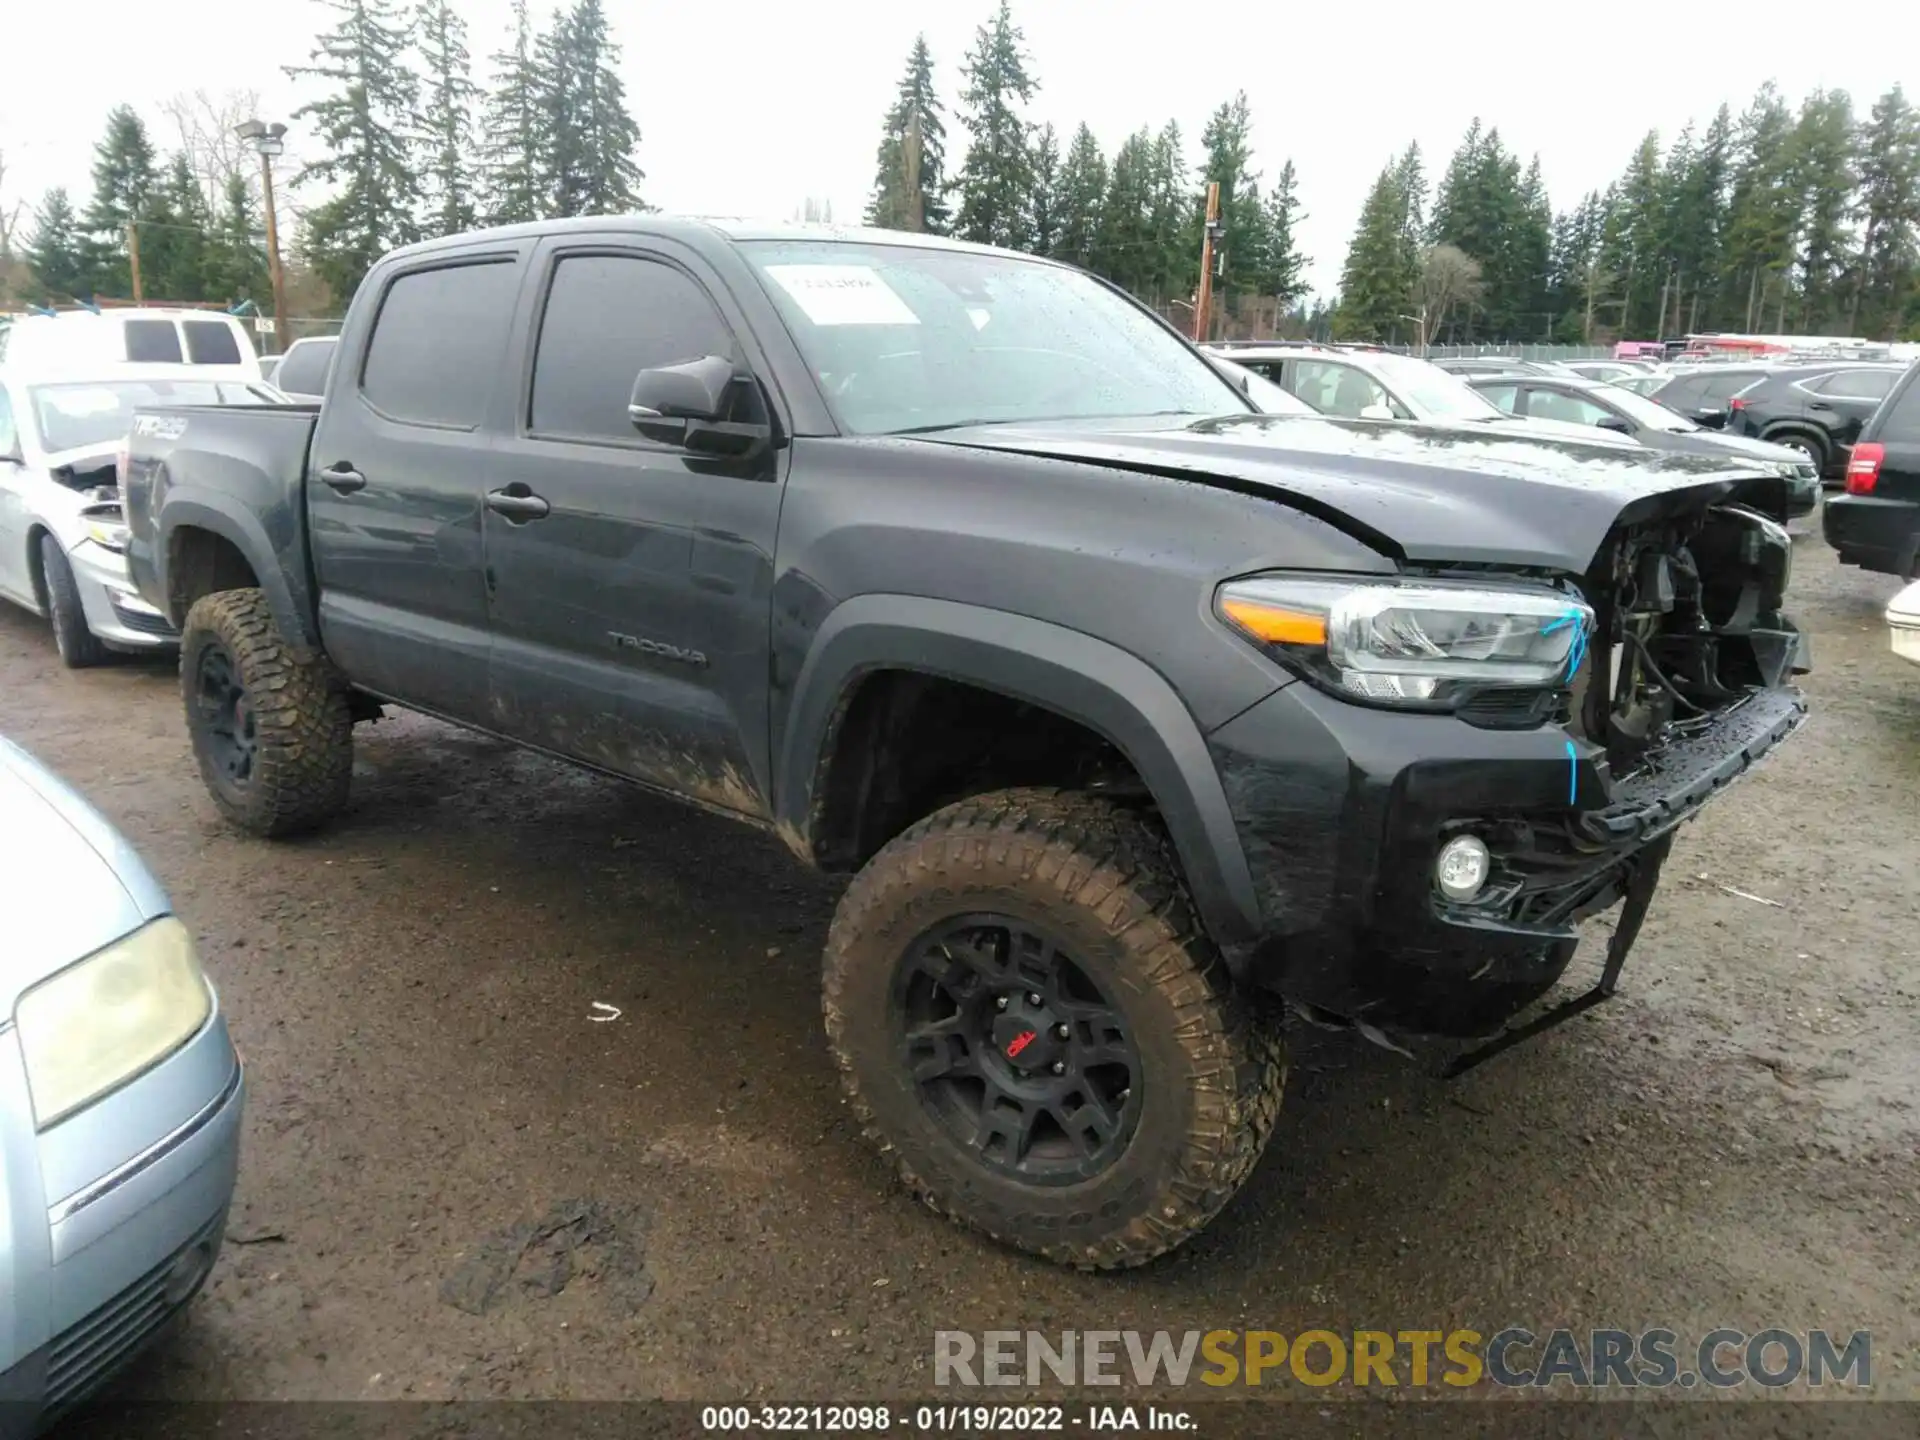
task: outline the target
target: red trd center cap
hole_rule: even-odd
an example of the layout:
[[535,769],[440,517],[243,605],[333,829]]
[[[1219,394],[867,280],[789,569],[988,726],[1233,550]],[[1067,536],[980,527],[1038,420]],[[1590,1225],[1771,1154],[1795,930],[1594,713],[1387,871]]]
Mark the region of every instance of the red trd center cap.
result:
[[1045,1070],[1062,1057],[1064,1047],[1054,1033],[1058,1022],[1045,1007],[1030,1007],[1021,1000],[996,1016],[992,1029],[992,1043],[1003,1059],[1015,1068],[1025,1071]]

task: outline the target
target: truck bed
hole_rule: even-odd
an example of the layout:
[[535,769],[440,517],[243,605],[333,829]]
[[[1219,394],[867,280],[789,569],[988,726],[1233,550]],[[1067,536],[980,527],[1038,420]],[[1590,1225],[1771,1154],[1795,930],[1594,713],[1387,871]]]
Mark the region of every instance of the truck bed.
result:
[[[319,414],[318,403],[276,405],[154,407],[134,412],[123,479],[130,573],[142,597],[179,623],[167,572],[176,549],[168,543],[176,528],[190,524],[225,538],[260,571],[266,555],[278,562],[279,577],[259,575],[285,620],[296,616],[310,626],[314,599],[303,493],[309,448]],[[235,526],[246,526],[255,533],[233,534]],[[284,577],[285,594],[271,595]]]

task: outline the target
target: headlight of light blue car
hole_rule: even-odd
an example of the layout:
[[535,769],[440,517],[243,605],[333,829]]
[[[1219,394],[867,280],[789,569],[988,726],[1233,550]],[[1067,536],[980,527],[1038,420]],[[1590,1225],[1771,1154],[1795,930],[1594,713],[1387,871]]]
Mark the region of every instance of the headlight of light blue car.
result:
[[167,915],[33,987],[18,1000],[14,1017],[26,1067],[36,1127],[43,1130],[126,1084],[196,1035],[211,1013],[211,996],[189,933],[181,921]]

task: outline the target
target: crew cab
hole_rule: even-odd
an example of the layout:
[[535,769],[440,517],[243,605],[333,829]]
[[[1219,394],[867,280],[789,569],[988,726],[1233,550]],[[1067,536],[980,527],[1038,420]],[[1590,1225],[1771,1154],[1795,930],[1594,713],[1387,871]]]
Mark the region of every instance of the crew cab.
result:
[[1286,1063],[1268,997],[1368,1027],[1478,1038],[1497,1032],[1560,980],[1586,916],[1622,903],[1601,987],[1611,994],[1677,827],[1802,723],[1800,638],[1783,611],[1792,550],[1783,528],[1729,498],[1754,473],[1733,460],[1534,440],[1508,426],[1450,428],[1260,413],[1238,382],[1120,290],[1056,262],[917,235],[728,225],[646,216],[549,222],[436,240],[383,258],[352,301],[321,405],[138,413],[125,466],[131,568],[144,594],[182,624],[185,721],[206,787],[231,822],[266,837],[312,829],[348,807],[354,725],[399,704],[560,756],[772,831],[807,864],[851,874],[823,958],[825,1027],[855,1112],[913,1190],[953,1217],[1052,1260],[1095,1269],[1141,1263],[1194,1235],[1238,1190],[1271,1134]]

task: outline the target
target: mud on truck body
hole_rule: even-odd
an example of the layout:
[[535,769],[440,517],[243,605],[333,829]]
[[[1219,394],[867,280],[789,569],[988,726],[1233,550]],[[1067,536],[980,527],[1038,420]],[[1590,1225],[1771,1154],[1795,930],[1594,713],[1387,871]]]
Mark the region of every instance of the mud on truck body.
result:
[[1559,981],[1585,915],[1625,903],[1600,991],[1611,991],[1677,826],[1800,723],[1801,640],[1782,611],[1792,552],[1784,529],[1728,497],[1755,474],[1714,461],[1404,424],[1266,415],[1178,335],[1114,288],[1056,263],[916,236],[740,228],[641,216],[510,228],[415,246],[382,260],[354,299],[322,404],[239,413],[172,408],[138,416],[125,469],[132,569],[144,594],[182,624],[186,722],[211,796],[235,824],[270,837],[318,826],[347,805],[354,725],[396,703],[522,743],[774,831],[806,863],[850,876],[824,955],[825,1027],[856,1112],[912,1190],[958,1219],[1047,1258],[1094,1268],[1142,1263],[1198,1232],[1247,1178],[1272,1130],[1286,1067],[1272,996],[1324,1018],[1480,1040],[1499,1031]]

